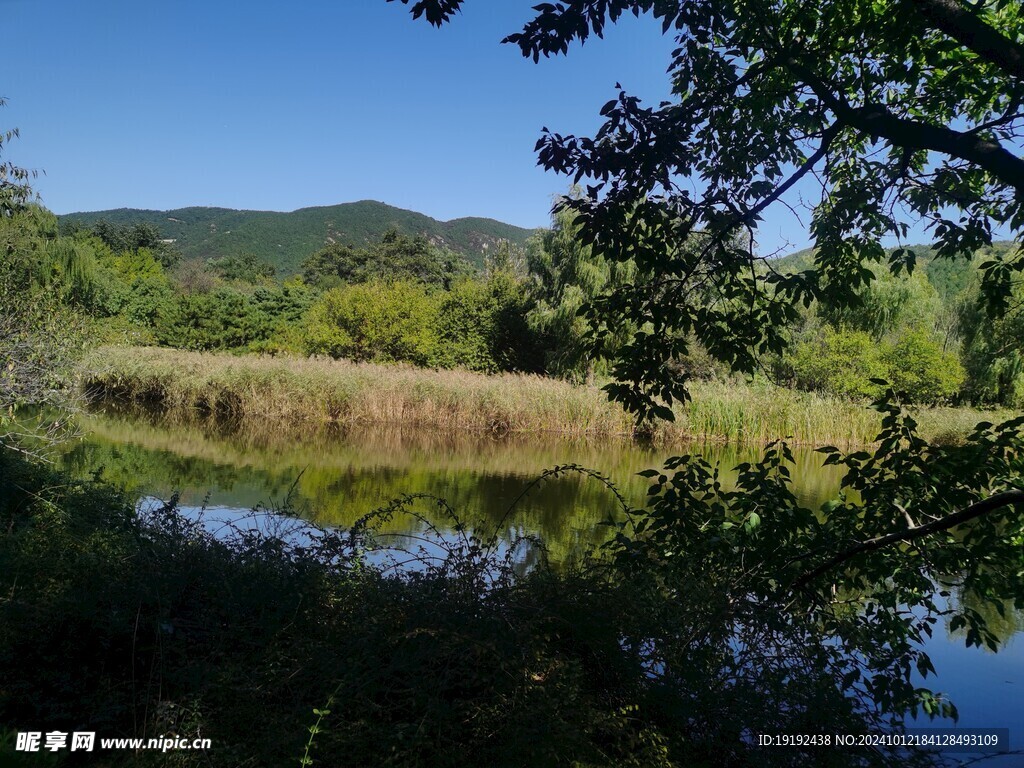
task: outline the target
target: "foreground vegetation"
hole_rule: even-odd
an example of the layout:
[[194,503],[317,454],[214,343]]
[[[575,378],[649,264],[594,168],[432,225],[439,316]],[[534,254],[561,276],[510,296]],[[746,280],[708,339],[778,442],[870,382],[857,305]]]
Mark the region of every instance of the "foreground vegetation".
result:
[[[276,423],[299,432],[317,424],[371,423],[496,432],[556,432],[567,436],[636,435],[636,422],[619,406],[609,402],[596,386],[574,386],[566,382],[532,375],[508,374],[489,376],[463,371],[431,371],[412,367],[286,357],[243,357],[152,348],[104,347],[88,353],[81,363],[81,385],[93,401],[129,403],[197,421],[214,417]],[[798,444],[869,444],[877,434],[877,423],[871,412],[843,398],[796,392],[767,384],[705,382],[695,385],[693,402],[679,407],[676,421],[657,423],[642,435],[661,443],[712,440],[764,443],[786,434]],[[950,439],[967,433],[980,420],[996,418],[1001,414],[953,408],[926,408],[917,413],[925,436]]]

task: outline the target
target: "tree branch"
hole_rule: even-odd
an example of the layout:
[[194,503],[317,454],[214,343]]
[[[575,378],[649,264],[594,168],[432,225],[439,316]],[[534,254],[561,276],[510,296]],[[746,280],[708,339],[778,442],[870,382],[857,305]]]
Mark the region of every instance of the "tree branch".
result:
[[1024,47],[984,22],[972,11],[962,6],[955,0],[911,0],[915,7],[931,24],[968,49],[1013,77],[1024,79]]
[[1014,189],[1018,198],[1024,199],[1024,161],[1007,150],[997,141],[946,127],[924,123],[897,116],[880,103],[856,107],[850,105],[839,93],[820,78],[812,69],[793,56],[788,62],[793,72],[806,82],[816,95],[836,116],[844,124],[873,136],[887,140],[895,146],[932,150],[973,163]]
[[777,200],[803,177],[814,168],[827,153],[832,141],[839,132],[841,126],[837,123],[826,129],[822,135],[819,147],[794,173],[790,178],[776,188],[754,206],[742,214],[738,223],[743,224],[752,222],[764,209]]
[[1024,491],[1015,489],[995,494],[960,511],[928,523],[868,540],[848,549],[800,576],[793,584],[793,590],[806,586],[810,581],[861,554],[879,549],[894,543],[913,541],[936,532],[943,531],[1007,506],[1024,503]]

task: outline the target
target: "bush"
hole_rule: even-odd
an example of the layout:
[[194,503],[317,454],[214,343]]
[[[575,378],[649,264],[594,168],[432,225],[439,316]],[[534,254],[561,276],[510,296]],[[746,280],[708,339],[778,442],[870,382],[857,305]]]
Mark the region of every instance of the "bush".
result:
[[455,284],[450,291],[444,293],[440,299],[436,323],[437,343],[430,362],[435,366],[445,368],[460,367],[479,372],[492,373],[498,369],[491,351],[492,341],[495,331],[495,303],[486,284],[475,280],[464,280]]
[[270,317],[251,302],[247,295],[230,289],[219,289],[212,292],[179,296],[176,302],[159,315],[155,324],[155,334],[161,344],[177,348],[197,350],[222,350],[243,348],[250,344],[267,339],[274,329]]
[[996,403],[1018,408],[1024,407],[1024,298],[1024,287],[1017,286],[1011,298],[1012,308],[1001,318],[991,318],[979,304],[979,288],[976,281],[962,299],[958,310],[960,331],[963,336],[962,356],[967,380],[965,387],[967,397],[977,403]]
[[858,399],[878,396],[883,389],[870,379],[886,379],[908,402],[934,404],[947,400],[958,391],[964,380],[964,371],[955,355],[944,351],[931,334],[920,328],[910,328],[888,339],[877,341],[864,331],[825,326],[816,337],[795,344],[790,366],[796,383],[799,388]]
[[299,762],[316,708],[329,709],[309,751],[319,765],[534,765],[669,766],[664,726],[638,717],[636,684],[646,673],[633,652],[622,652],[617,631],[631,612],[630,602],[603,580],[541,573],[517,581],[511,564],[474,544],[450,549],[451,557],[404,577],[353,559],[356,539],[296,523],[306,534],[302,548],[288,543],[284,532],[239,528],[215,538],[169,503],[144,519],[135,515],[130,498],[98,482],[77,483],[0,452],[0,482],[18,491],[0,499],[0,722],[15,730],[89,730],[107,738],[171,733],[212,739],[212,750],[151,755],[126,751],[102,755],[108,765],[281,766]]
[[502,371],[539,372],[543,368],[542,353],[538,338],[528,325],[527,314],[532,306],[525,283],[506,271],[499,271],[490,275],[486,281],[468,279],[458,282],[441,297],[437,321],[438,344],[431,364],[446,368],[460,367],[487,373]]
[[325,293],[310,310],[305,320],[305,344],[307,353],[349,358],[353,360],[385,362],[406,361],[419,365],[428,365],[435,352],[438,344],[435,329],[439,303],[422,284],[410,281],[372,282],[333,289]]
[[880,393],[881,388],[871,382],[871,378],[885,378],[889,371],[881,356],[878,344],[867,332],[826,327],[820,336],[797,344],[794,349],[792,366],[796,384],[799,388],[855,398],[873,397]]
[[947,400],[959,390],[965,379],[964,369],[955,355],[947,352],[925,331],[918,329],[907,331],[897,339],[883,346],[882,357],[888,369],[886,377],[895,389],[907,397],[911,402],[932,404]]

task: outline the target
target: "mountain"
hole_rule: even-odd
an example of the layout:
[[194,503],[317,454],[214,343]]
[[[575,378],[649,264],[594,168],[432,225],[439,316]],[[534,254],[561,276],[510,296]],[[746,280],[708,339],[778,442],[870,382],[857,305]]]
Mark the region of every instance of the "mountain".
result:
[[391,227],[406,235],[423,235],[436,245],[455,251],[477,265],[482,265],[487,252],[503,239],[521,247],[533,231],[486,218],[463,218],[442,222],[422,214],[368,200],[331,206],[303,208],[289,213],[204,207],[193,207],[164,211],[123,208],[103,211],[69,213],[59,217],[62,223],[77,223],[88,228],[101,219],[118,224],[148,223],[156,226],[164,238],[172,239],[185,257],[205,259],[250,252],[273,264],[281,275],[296,274],[302,261],[329,242],[339,242],[359,246],[375,241]]

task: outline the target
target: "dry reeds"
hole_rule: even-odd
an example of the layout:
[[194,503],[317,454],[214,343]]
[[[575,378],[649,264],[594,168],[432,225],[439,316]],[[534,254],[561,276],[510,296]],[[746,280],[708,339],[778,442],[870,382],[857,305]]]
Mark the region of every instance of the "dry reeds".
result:
[[576,435],[629,434],[632,422],[622,409],[606,401],[597,390],[576,387],[564,382],[532,375],[506,374],[490,376],[455,370],[425,370],[403,365],[383,365],[317,358],[250,356],[243,357],[155,348],[104,347],[89,353],[83,362],[82,384],[89,397],[152,406],[166,411],[294,423],[399,424],[450,430],[491,430],[499,433],[553,431]]
[[[186,419],[216,416],[306,428],[319,424],[391,424],[433,429],[526,433],[549,432],[575,437],[596,437],[634,434],[634,421],[620,406],[610,403],[600,389],[533,375],[511,374],[485,375],[455,370],[431,370],[402,365],[381,365],[319,358],[238,356],[143,347],[104,347],[88,353],[82,363],[81,384],[90,399],[152,408]],[[866,444],[873,441],[880,427],[878,414],[862,405],[836,398],[794,391],[767,384],[697,383],[692,387],[692,403],[678,408],[676,422],[657,425],[654,441],[672,443],[689,440],[761,443],[786,436],[795,444]],[[951,436],[968,431],[979,419],[996,420],[1001,415],[965,409],[922,409],[917,415],[924,437]]]

